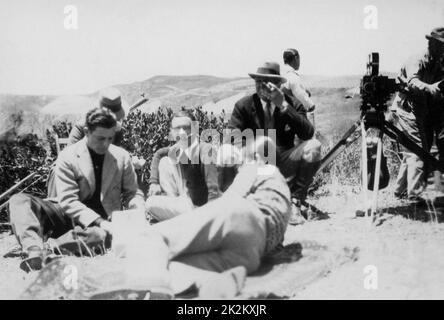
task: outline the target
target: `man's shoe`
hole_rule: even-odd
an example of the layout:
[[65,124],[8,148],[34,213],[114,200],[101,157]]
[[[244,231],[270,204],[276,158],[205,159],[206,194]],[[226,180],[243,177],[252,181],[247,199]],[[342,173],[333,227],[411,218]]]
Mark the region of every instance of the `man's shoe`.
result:
[[326,213],[312,206],[309,206],[307,210],[307,220],[310,221],[316,221],[329,219],[329,215]]
[[105,231],[98,227],[92,227],[84,229],[77,226],[74,230],[72,230],[58,238],[53,240],[51,243],[54,252],[57,252],[63,255],[73,256],[82,256],[92,257],[99,254],[104,254],[106,251],[107,235]]
[[324,212],[312,205],[307,202],[308,201],[303,200],[302,202],[301,200],[302,215],[309,221],[315,221],[329,219],[329,215],[325,212]]
[[20,268],[26,272],[37,271],[41,270],[43,266],[49,263],[58,257],[58,256],[54,254],[51,250],[46,249],[42,249],[37,246],[32,246],[26,250],[26,256],[20,264]]
[[409,196],[407,199],[410,204],[413,205],[420,207],[426,207],[427,205],[427,200],[420,196]]
[[289,224],[292,225],[300,225],[305,223],[306,222],[306,218],[304,218],[302,214],[301,205],[300,201],[296,199],[292,199],[291,214],[289,220]]

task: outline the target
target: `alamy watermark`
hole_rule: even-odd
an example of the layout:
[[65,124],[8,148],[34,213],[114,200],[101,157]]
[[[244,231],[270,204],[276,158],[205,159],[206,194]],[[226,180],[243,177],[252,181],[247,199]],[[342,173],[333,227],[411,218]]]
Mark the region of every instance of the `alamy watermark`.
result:
[[[179,133],[173,133],[170,138],[177,143],[178,148],[169,148],[168,156],[173,163],[190,164],[215,164],[223,166],[228,166],[244,164],[252,161],[254,156],[260,156],[263,161],[268,164],[276,165],[277,161],[276,140],[276,129],[268,129],[266,136],[264,129],[258,129],[254,131],[251,129],[246,129],[242,131],[238,129],[224,129],[221,135],[216,129],[205,129],[200,132],[198,121],[192,121],[190,135],[183,131]],[[231,144],[233,149],[220,147],[224,144]],[[208,148],[201,148],[201,142],[207,142]],[[235,152],[237,156],[233,156]]]
[[78,23],[78,10],[76,6],[72,5],[65,5],[63,13],[64,13],[64,17],[63,24],[65,29],[68,30],[76,30],[79,28]]
[[78,270],[76,266],[72,265],[67,265],[64,269],[62,273],[66,275],[63,280],[63,285],[65,289],[69,291],[76,290],[78,289]]
[[374,30],[378,29],[378,8],[374,5],[366,5],[363,10],[364,16],[363,25],[366,30]]
[[378,270],[376,266],[372,265],[368,265],[364,267],[363,272],[365,276],[364,278],[363,285],[366,290],[377,290],[378,288]]

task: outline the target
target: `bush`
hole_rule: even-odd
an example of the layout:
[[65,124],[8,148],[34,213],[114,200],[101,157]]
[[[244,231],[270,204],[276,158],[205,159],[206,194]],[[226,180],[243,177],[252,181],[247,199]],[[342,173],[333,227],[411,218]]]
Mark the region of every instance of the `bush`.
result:
[[[0,193],[2,193],[32,172],[38,171],[38,181],[31,185],[32,182],[24,185],[26,191],[40,197],[46,197],[46,180],[49,169],[57,155],[54,136],[54,132],[60,137],[67,137],[72,127],[70,122],[56,122],[46,133],[46,140],[39,139],[36,135],[29,135],[22,139],[4,143],[0,147]],[[168,139],[170,122],[173,112],[171,108],[162,108],[153,113],[143,113],[138,110],[128,115],[123,124],[124,132],[122,146],[133,155],[143,158],[146,162],[139,175],[139,182],[143,190],[147,190],[151,162],[153,155],[158,149],[167,146],[171,143]],[[323,186],[335,183],[343,185],[360,185],[360,143],[356,142],[347,148],[328,166],[319,174],[315,178],[309,191],[312,195]],[[209,129],[216,129],[220,135],[226,126],[225,114],[217,115],[204,111],[200,106],[191,110],[199,123],[200,130]],[[392,152],[388,157],[388,164],[393,179],[393,173],[399,165],[399,160]],[[338,136],[321,148],[324,156],[339,139]],[[0,214],[0,221],[6,221],[6,212],[4,209]],[[389,148],[389,142],[385,141],[385,151]],[[203,137],[207,142],[211,142],[211,137]]]
[[[146,160],[146,163],[142,169],[139,178],[140,183],[145,192],[148,186],[148,182],[150,175],[150,167],[153,155],[158,150],[163,147],[170,145],[169,136],[170,124],[173,114],[172,108],[159,108],[156,113],[143,113],[138,110],[128,115],[123,124],[124,132],[122,147],[129,151],[133,155],[137,156]],[[219,116],[208,115],[208,112],[204,111],[200,106],[191,110],[199,124],[200,131],[204,129],[216,129],[221,134],[224,127],[223,115]]]
[[[2,143],[0,147],[0,194],[4,192],[31,173],[37,171],[38,175],[19,189],[27,188],[26,191],[36,196],[45,197],[47,193],[46,186],[47,175],[51,166],[57,155],[54,134],[55,133],[60,137],[68,137],[72,127],[72,123],[63,121],[57,121],[53,125],[51,130],[47,130],[45,142],[34,135],[29,135],[24,138]],[[145,159],[146,163],[142,169],[139,177],[139,181],[145,192],[148,184],[149,171],[153,154],[159,149],[170,144],[168,139],[170,122],[173,112],[171,108],[163,108],[154,113],[143,113],[138,110],[128,115],[123,124],[124,132],[122,146],[132,154]],[[223,116],[214,116],[198,107],[191,110],[200,124],[200,129],[216,129],[221,133],[224,126]],[[6,221],[7,217],[6,211],[4,208],[0,213],[0,221]],[[2,200],[2,204],[9,199],[8,198]]]
[[[360,186],[362,181],[361,164],[361,138],[359,138],[340,153],[335,160],[322,170],[319,174],[315,176],[314,180],[309,190],[309,195],[315,195],[316,192],[321,190],[322,186],[330,185],[334,184],[339,185],[356,186]],[[396,179],[395,172],[396,174],[400,164],[400,160],[396,152],[391,151],[397,149],[393,142],[386,137],[385,136],[383,143],[383,152],[387,159],[387,164],[390,174],[390,179],[392,180]],[[334,147],[341,137],[337,135],[326,144],[322,145],[322,156],[324,156]],[[375,133],[371,132],[368,134],[372,135]]]

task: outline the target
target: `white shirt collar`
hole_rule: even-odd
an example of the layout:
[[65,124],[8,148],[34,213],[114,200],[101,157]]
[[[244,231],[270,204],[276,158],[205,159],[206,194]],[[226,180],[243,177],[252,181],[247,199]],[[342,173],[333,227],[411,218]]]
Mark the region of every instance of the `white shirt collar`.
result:
[[188,158],[189,159],[191,160],[193,158],[191,158],[194,153],[193,153],[196,147],[198,146],[199,142],[197,138],[194,138],[192,144],[187,148],[184,151]]
[[294,74],[299,75],[299,71],[295,69],[289,65],[285,64],[283,68],[285,73],[296,73]]

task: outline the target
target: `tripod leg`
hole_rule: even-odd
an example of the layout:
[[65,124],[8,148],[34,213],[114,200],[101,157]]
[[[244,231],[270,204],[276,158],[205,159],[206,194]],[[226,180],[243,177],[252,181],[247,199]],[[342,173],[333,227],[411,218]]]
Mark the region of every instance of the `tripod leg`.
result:
[[442,192],[441,176],[441,172],[439,170],[435,170],[434,173],[434,182],[435,190],[438,191]]
[[371,222],[374,222],[375,218],[375,215],[377,207],[378,193],[381,168],[382,148],[382,140],[383,132],[379,131],[377,142],[377,156],[376,160],[375,177],[373,189],[373,198],[371,212]]
[[368,180],[367,155],[368,157],[367,152],[366,133],[364,121],[362,121],[361,124],[361,132],[362,154],[362,164],[361,162],[362,168],[362,189],[364,204],[364,213],[366,217],[370,208],[367,207],[368,203],[367,191],[368,185]]
[[359,127],[362,122],[359,120],[354,124],[350,128],[344,135],[341,139],[329,152],[321,161],[321,163],[316,173],[317,174],[323,170],[327,166],[348,146],[356,140],[359,136]]

